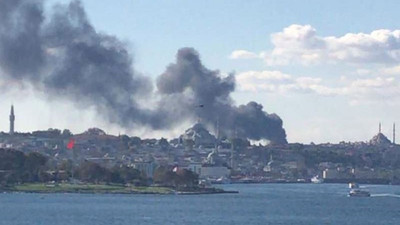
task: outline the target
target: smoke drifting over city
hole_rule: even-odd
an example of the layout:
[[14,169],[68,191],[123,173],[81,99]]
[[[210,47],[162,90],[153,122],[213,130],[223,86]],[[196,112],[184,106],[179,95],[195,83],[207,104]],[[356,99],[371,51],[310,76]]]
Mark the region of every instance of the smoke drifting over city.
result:
[[[176,62],[169,65],[164,73],[157,78],[155,90],[152,81],[133,69],[133,59],[125,44],[115,37],[98,32],[90,23],[80,2],[74,1],[66,5],[56,5],[47,19],[44,12],[44,2],[39,0],[2,0],[0,4],[0,67],[3,78],[21,82],[28,82],[41,91],[53,97],[65,98],[81,106],[95,106],[98,112],[110,121],[126,128],[134,128],[138,126],[145,126],[154,129],[168,129],[186,120],[200,120],[207,125],[214,126],[218,123],[222,134],[231,136],[235,134],[255,140],[267,139],[274,143],[286,143],[286,135],[282,125],[282,120],[275,114],[266,113],[261,105],[254,102],[245,105],[235,106],[230,94],[235,90],[235,78],[233,73],[223,78],[218,71],[209,70],[203,66],[198,53],[193,48],[184,48],[179,50],[176,57]],[[140,100],[154,98],[154,107],[150,108],[141,106]]]
[[[192,111],[202,120],[209,124],[218,124],[223,134],[232,136],[236,135],[256,140],[267,139],[276,143],[282,143],[286,142],[286,135],[282,125],[282,120],[275,114],[268,114],[262,110],[263,107],[259,104],[252,102],[238,107],[234,106],[230,94],[235,90],[235,82],[234,75],[231,74],[224,78],[221,77],[218,71],[212,71],[204,67],[200,61],[198,53],[193,48],[183,48],[178,51],[176,59],[176,63],[168,66],[165,72],[158,77],[157,82],[158,91],[164,95],[173,95],[175,99],[180,99],[180,102],[175,102],[177,108],[179,107],[190,108],[190,105],[185,106],[185,104],[193,101],[198,104],[204,104],[204,106]],[[190,101],[188,99],[194,99]]]

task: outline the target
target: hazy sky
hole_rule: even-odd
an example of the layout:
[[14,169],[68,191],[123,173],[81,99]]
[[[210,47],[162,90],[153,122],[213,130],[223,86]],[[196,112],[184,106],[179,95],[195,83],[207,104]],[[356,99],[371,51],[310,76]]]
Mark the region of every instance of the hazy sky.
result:
[[[205,65],[211,69],[219,69],[223,74],[235,71],[238,86],[233,98],[239,104],[254,100],[264,105],[265,110],[270,113],[275,112],[282,118],[289,142],[311,142],[366,141],[377,132],[379,120],[383,125],[383,132],[391,137],[392,122],[399,121],[400,103],[400,29],[398,25],[400,1],[203,1],[146,1],[124,0],[112,1],[82,0],[89,18],[98,31],[114,35],[128,43],[134,58],[136,70],[153,79],[165,70],[166,66],[173,61],[177,50],[182,47],[193,47],[198,50]],[[29,131],[51,127],[70,128],[74,132],[81,132],[89,127],[97,126],[115,134],[119,132],[149,136],[172,136],[162,132],[154,132],[124,130],[99,118],[93,109],[77,108],[68,102],[51,101],[24,85],[18,89],[2,93],[0,115],[1,130],[8,130],[9,104],[15,103],[16,130]],[[67,3],[67,0],[48,0],[48,12],[53,4],[58,2]],[[183,126],[173,132],[174,136],[183,131]]]

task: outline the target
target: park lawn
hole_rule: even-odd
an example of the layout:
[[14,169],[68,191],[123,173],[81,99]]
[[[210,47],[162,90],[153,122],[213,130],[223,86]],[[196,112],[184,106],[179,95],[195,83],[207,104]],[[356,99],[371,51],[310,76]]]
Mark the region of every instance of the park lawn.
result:
[[25,184],[16,185],[13,189],[16,191],[27,192],[41,192],[46,193],[69,192],[95,192],[93,193],[100,192],[111,192],[124,189],[126,187],[122,186],[113,185],[97,184],[74,184],[66,183],[56,184],[34,183],[29,183]]
[[172,189],[164,187],[134,187],[136,186],[127,187],[122,185],[110,184],[81,184],[63,183],[57,184],[35,183],[28,183],[24,184],[15,185],[11,190],[13,191],[22,192],[47,193],[104,193],[127,194],[141,193],[152,194],[170,194],[174,192]]

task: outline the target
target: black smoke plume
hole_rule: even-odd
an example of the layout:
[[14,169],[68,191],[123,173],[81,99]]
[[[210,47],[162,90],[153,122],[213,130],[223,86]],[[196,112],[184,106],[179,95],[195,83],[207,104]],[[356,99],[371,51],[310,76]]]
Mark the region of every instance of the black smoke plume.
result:
[[[203,123],[212,125],[218,123],[220,130],[226,135],[236,135],[254,140],[267,139],[273,143],[280,144],[286,143],[286,135],[285,131],[282,127],[282,120],[275,114],[269,114],[264,111],[262,105],[252,102],[245,105],[235,106],[230,96],[235,88],[235,81],[233,73],[223,78],[218,71],[213,71],[208,69],[203,66],[200,60],[199,55],[193,48],[183,48],[178,51],[175,63],[168,66],[165,72],[158,77],[157,82],[158,91],[163,95],[168,96],[174,96],[174,99],[185,100],[180,102],[175,102],[176,107],[190,108],[193,103],[204,105],[204,107],[192,110]],[[188,99],[193,99],[193,101],[188,101]]]
[[2,0],[0,3],[0,64],[1,70],[13,78],[18,79],[27,78],[33,80],[37,78],[40,69],[43,65],[45,60],[45,56],[42,44],[42,39],[40,35],[40,29],[44,19],[42,5],[42,1],[8,0]]
[[53,8],[54,12],[47,22],[44,22],[43,1],[27,0],[1,0],[0,5],[1,14],[0,29],[0,62],[1,68],[11,79],[29,81],[45,92],[52,96],[61,96],[69,98],[74,102],[83,106],[92,105],[96,106],[99,112],[104,112],[111,121],[128,126],[135,124],[143,124],[158,127],[158,123],[153,123],[157,114],[140,109],[134,98],[143,97],[152,91],[152,82],[134,71],[132,67],[132,58],[125,45],[115,37],[97,32],[87,19],[86,14],[79,1],[74,1],[67,5],[58,5]]
[[[125,44],[113,36],[98,32],[88,20],[80,1],[73,1],[66,5],[53,6],[52,15],[46,18],[43,8],[43,0],[0,0],[0,70],[5,77],[15,81],[28,82],[38,89],[51,96],[66,98],[81,106],[95,106],[99,113],[109,120],[127,128],[138,126],[145,126],[155,129],[166,129],[180,123],[184,120],[201,118],[202,122],[212,126],[218,121],[223,132],[228,135],[234,132],[241,136],[256,140],[267,139],[275,143],[286,143],[286,135],[282,125],[282,121],[277,115],[264,112],[261,105],[251,102],[246,105],[235,106],[230,96],[235,89],[235,80],[233,75],[222,78],[219,72],[210,70],[203,66],[197,52],[189,47],[178,50],[176,63],[169,65],[164,73],[157,78],[157,100],[151,109],[142,107],[138,100],[151,97],[154,93],[152,82],[133,69],[133,59]],[[205,107],[195,107],[201,104]]]

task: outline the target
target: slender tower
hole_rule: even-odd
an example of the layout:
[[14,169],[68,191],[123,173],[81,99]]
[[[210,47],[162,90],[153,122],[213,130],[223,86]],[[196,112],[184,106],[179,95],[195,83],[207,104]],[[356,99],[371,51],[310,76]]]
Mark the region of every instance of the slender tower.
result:
[[379,122],[379,135],[381,132],[381,122]]
[[219,121],[219,117],[217,117],[216,126],[215,130],[216,130],[215,132],[216,134],[215,149],[218,153],[218,148],[220,137],[220,132]]
[[220,136],[220,126],[219,121],[219,117],[218,115],[216,126],[216,137],[219,142]]
[[10,120],[10,129],[9,134],[12,135],[14,134],[14,120],[15,122],[14,108],[12,104],[11,106],[11,110],[9,118]]
[[237,130],[235,125],[234,128],[234,134],[232,135],[231,148],[230,165],[233,171],[234,170],[236,169],[236,162],[235,158],[236,158],[235,154],[236,154],[235,152],[237,148],[236,143],[235,144],[237,137]]
[[395,144],[395,123],[393,123],[393,144]]

